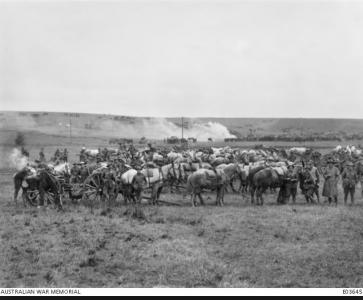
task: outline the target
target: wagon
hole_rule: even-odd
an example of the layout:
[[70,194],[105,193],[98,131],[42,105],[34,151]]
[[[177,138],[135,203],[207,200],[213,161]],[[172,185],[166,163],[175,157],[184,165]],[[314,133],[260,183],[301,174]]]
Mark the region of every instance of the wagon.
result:
[[[27,181],[22,183],[23,193],[22,195],[24,203],[28,204],[31,206],[38,206],[40,201],[40,192],[38,188],[38,184],[33,184],[37,181],[32,182],[30,177],[30,185]],[[62,199],[63,198],[70,193],[69,186],[66,182],[65,178],[60,176],[55,176],[49,173],[48,174],[51,178],[56,181],[56,185],[60,188],[58,191]],[[49,205],[50,204],[55,204],[55,194],[49,190],[44,190],[44,203]]]
[[82,201],[89,204],[92,207],[97,203],[106,201],[110,202],[114,202],[118,195],[118,183],[116,179],[111,174],[110,169],[106,168],[107,169],[97,170],[88,176],[81,186]]

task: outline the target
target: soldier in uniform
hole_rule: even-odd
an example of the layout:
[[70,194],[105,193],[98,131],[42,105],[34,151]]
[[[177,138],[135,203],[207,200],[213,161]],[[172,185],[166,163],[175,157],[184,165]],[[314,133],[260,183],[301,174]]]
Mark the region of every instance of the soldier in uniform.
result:
[[46,160],[44,152],[44,148],[41,148],[40,152],[39,153],[39,161],[44,163]]
[[362,160],[357,163],[356,168],[357,173],[361,186],[361,195],[363,198],[363,162]]
[[21,151],[22,155],[28,158],[29,158],[29,153],[25,148],[23,145],[21,148]]
[[85,151],[87,149],[84,147],[83,146],[80,152],[80,162],[86,162],[87,159]]
[[303,169],[302,173],[302,177],[304,178],[302,187],[302,191],[304,195],[307,202],[308,203],[313,203],[314,201],[314,195],[316,187],[316,180],[313,176],[311,171],[307,166]]
[[66,147],[63,152],[63,160],[64,162],[68,162],[68,151]]
[[334,165],[334,160],[330,158],[327,162],[327,167],[323,175],[325,180],[324,183],[323,192],[323,196],[328,198],[329,205],[330,203],[331,205],[333,198],[335,203],[337,206],[338,200],[338,186],[337,188],[338,181],[340,174],[339,169],[335,166]]
[[295,167],[294,163],[289,163],[287,169],[288,167],[288,170],[283,179],[283,183],[278,196],[278,203],[280,203],[285,204],[289,202],[291,196],[294,204],[296,201],[297,190],[298,182],[298,176],[294,169]]
[[61,155],[60,152],[61,151],[57,148],[54,155],[54,162],[58,163],[59,160]]
[[355,188],[356,184],[359,180],[356,170],[353,169],[354,165],[352,162],[348,162],[342,174],[343,183],[344,195],[344,203],[347,204],[348,195],[350,195],[351,199],[351,203],[354,204],[354,200]]
[[102,153],[101,148],[98,148],[98,152],[96,156],[96,162],[98,163],[102,162]]
[[319,187],[320,179],[319,173],[317,168],[314,165],[312,160],[308,161],[307,166],[308,172],[309,172],[314,183],[314,193],[317,197],[317,202],[320,203]]

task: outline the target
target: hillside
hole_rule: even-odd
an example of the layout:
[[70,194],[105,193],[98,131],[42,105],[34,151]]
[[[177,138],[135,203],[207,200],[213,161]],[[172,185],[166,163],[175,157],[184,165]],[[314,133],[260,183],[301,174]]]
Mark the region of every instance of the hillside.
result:
[[[124,116],[93,114],[40,112],[2,112],[0,114],[0,130],[10,130],[35,131],[52,135],[83,137],[121,137],[140,138],[144,136],[149,139],[164,139],[174,135],[181,136],[181,119],[171,118],[164,119],[160,118],[145,118]],[[259,136],[284,133],[293,134],[325,134],[329,133],[342,134],[361,134],[363,130],[363,119],[274,119],[252,118],[201,118],[199,119],[184,119],[184,137],[195,137],[202,141],[211,137],[217,140],[221,140],[227,137],[254,135]]]

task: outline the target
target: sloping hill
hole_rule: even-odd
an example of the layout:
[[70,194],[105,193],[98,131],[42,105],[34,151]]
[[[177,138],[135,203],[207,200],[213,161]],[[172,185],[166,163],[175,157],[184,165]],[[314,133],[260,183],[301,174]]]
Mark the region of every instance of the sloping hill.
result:
[[[181,136],[181,119],[171,118],[164,119],[158,118],[147,118],[124,116],[74,113],[28,112],[0,112],[0,130],[38,131],[46,134],[67,136],[122,137],[140,138],[144,136],[150,139],[164,139],[173,135]],[[222,139],[234,135],[238,136],[274,134],[289,133],[300,134],[319,133],[324,134],[329,133],[346,134],[363,133],[363,119],[294,119],[238,118],[208,118],[190,119],[186,118],[184,122],[185,129],[184,131],[185,137],[195,137],[201,140],[206,140],[210,137],[217,139]]]

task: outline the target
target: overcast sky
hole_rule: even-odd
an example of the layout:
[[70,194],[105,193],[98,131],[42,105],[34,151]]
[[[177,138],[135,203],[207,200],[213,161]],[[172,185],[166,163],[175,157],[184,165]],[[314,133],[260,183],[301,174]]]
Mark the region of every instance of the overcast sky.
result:
[[250,1],[149,1],[92,2],[22,3],[0,2],[0,110],[70,111],[144,116],[235,117],[320,117],[363,118],[363,3],[344,1]]

